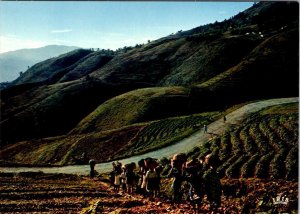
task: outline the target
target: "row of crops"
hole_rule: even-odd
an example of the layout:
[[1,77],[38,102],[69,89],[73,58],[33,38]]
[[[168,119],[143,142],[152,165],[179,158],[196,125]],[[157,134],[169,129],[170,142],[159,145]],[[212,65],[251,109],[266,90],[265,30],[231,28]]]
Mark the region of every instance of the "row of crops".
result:
[[241,126],[233,128],[220,137],[217,137],[188,153],[189,158],[195,158],[200,157],[207,153],[212,152],[218,159],[218,166],[217,170],[221,177],[237,178],[241,177],[246,178],[252,177],[263,178],[276,178],[297,179],[298,167],[298,113],[290,113],[288,114],[280,114],[258,115],[244,122]]
[[[197,114],[188,116],[169,118],[157,121],[151,123],[139,132],[135,138],[133,138],[129,144],[129,148],[124,149],[125,155],[132,155],[156,149],[169,145],[182,139],[189,136],[203,127],[204,124],[208,124],[212,122],[218,114],[214,113]],[[131,153],[127,154],[126,151]]]

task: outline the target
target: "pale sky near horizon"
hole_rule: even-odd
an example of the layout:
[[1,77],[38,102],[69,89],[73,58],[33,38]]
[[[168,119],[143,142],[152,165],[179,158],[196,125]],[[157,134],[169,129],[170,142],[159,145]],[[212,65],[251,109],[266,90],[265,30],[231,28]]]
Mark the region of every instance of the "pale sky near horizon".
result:
[[227,19],[248,8],[254,3],[252,2],[89,2],[56,1],[52,2],[48,1],[43,2],[33,1],[22,2],[0,1],[0,53],[25,48],[35,48],[53,44],[60,45],[76,46],[84,48],[94,48],[115,49],[127,46],[132,46],[163,37],[181,30],[188,30],[206,24]]

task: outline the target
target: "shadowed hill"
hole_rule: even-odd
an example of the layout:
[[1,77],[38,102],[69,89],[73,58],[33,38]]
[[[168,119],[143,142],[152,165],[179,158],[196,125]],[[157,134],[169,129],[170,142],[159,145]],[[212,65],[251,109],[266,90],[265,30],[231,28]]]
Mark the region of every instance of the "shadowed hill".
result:
[[228,37],[210,38],[202,40],[181,38],[177,39],[168,39],[161,43],[157,43],[149,44],[137,50],[133,50],[115,58],[105,66],[90,74],[105,81],[116,84],[141,82],[151,85],[158,85],[162,86],[171,85],[187,85],[204,81],[220,73],[236,64],[258,44],[262,41],[257,37],[251,38],[237,36],[235,37]]
[[63,70],[71,66],[82,58],[91,53],[91,50],[78,49],[73,51],[59,56],[54,58],[49,59],[45,61],[39,63],[33,66],[29,69],[21,76],[12,83],[15,85],[27,83],[45,82],[48,80],[55,77],[55,75],[57,75],[63,71],[60,70]]
[[298,41],[299,33],[297,28],[289,31],[276,35],[267,39],[258,46],[242,61],[240,63],[221,74],[199,85],[200,88],[210,91],[214,96],[222,97],[225,99],[230,99],[233,95],[236,99],[244,97],[247,99],[253,99],[254,97],[277,96],[298,96],[298,65],[299,67]]
[[[24,92],[20,95],[12,97],[1,102],[2,106],[2,119],[1,123],[2,145],[10,142],[11,140],[16,141],[23,139],[28,139],[45,136],[53,136],[63,134],[68,132],[84,117],[96,108],[100,104],[109,98],[125,92],[131,90],[133,86],[124,86],[120,87],[112,85],[106,84],[99,80],[89,79],[90,80],[78,81],[78,80],[70,82],[62,83],[46,86],[35,87]],[[6,106],[14,106],[14,108],[9,108]]]
[[59,81],[60,82],[65,82],[78,79],[89,74],[91,72],[103,66],[113,58],[113,55],[109,53],[105,53],[104,51],[97,51],[89,54],[76,63],[76,65],[65,74]]
[[78,49],[73,51],[45,61],[39,63],[33,66],[16,80],[11,84],[16,86],[23,84],[38,83],[42,85],[47,84],[53,84],[59,82],[65,82],[78,79],[86,75],[104,65],[114,57],[110,52],[100,51],[94,51],[82,49]]

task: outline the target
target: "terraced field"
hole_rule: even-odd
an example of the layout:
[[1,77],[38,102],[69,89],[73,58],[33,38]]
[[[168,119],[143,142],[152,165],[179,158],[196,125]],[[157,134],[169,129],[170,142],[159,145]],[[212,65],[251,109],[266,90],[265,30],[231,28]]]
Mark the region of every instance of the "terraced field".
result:
[[130,156],[143,153],[164,147],[170,145],[183,139],[184,138],[189,136],[200,129],[201,129],[204,124],[209,124],[218,117],[220,117],[217,112],[208,112],[210,113],[205,113],[179,117],[169,118],[153,122],[143,128],[128,144],[125,148],[117,153],[121,154],[118,158]]
[[61,212],[68,210],[71,212],[78,212],[88,205],[90,200],[95,197],[103,197],[108,194],[101,188],[84,181],[77,176],[51,175],[44,175],[37,173],[23,173],[23,175],[17,177],[12,174],[10,176],[7,174],[1,177],[0,200],[0,211],[4,213],[13,212],[49,212],[54,213]]
[[[270,113],[266,109],[243,122],[242,125],[233,128],[221,136],[216,137],[198,148],[196,148],[188,154],[191,157],[198,157],[212,151],[214,155],[219,158],[219,162],[218,171],[221,177],[236,178],[242,177],[245,178],[255,177],[260,178],[273,178],[278,179],[283,178],[290,179],[297,179],[298,167],[298,112],[280,113]],[[293,104],[295,108],[297,104]]]
[[[10,174],[4,173],[0,173],[0,213],[83,213],[109,213],[118,209],[122,209],[130,212],[130,209],[138,209],[141,207],[146,210],[151,210],[151,202],[124,197],[111,191],[105,183],[99,178],[93,180],[87,177],[83,177],[75,175],[53,174],[48,174],[28,172],[29,173]],[[128,213],[124,211],[123,213]]]

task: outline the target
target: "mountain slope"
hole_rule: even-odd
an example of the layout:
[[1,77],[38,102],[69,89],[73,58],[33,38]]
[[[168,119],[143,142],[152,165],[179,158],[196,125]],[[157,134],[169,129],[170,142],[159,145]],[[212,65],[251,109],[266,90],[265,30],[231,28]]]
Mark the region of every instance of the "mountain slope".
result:
[[12,81],[16,79],[20,74],[20,72],[25,72],[28,68],[28,66],[31,66],[39,62],[68,52],[78,48],[78,47],[67,46],[57,45],[51,45],[40,48],[30,49],[24,49],[2,53],[0,55],[0,82]]

